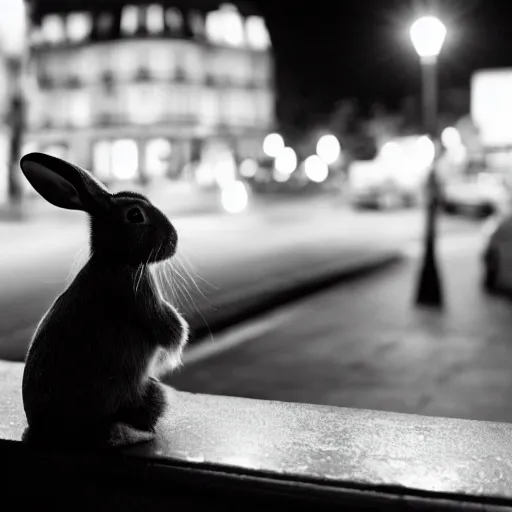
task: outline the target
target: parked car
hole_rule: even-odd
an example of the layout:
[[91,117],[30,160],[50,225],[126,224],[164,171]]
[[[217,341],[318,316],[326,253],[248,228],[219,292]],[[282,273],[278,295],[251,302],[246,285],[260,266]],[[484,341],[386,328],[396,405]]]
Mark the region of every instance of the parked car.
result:
[[510,210],[500,215],[494,216],[488,221],[484,230],[486,236],[486,240],[483,255],[483,285],[486,290],[492,292],[500,290],[504,290],[512,291],[512,212]]
[[407,207],[417,204],[419,200],[419,187],[400,179],[401,175],[397,172],[393,173],[379,162],[375,161],[356,161],[351,165],[347,184],[350,202],[355,208],[368,207],[384,210]]
[[454,214],[457,213],[471,215],[481,217],[486,217],[495,213],[499,210],[502,203],[507,201],[509,192],[504,183],[502,177],[498,174],[486,172],[481,172],[474,175],[461,175],[446,181],[443,188],[443,206],[446,213]]

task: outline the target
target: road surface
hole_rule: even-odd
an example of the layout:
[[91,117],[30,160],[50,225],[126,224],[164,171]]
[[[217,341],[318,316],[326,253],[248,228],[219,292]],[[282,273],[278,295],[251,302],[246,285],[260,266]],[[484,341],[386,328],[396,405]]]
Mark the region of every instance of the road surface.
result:
[[[205,215],[175,219],[180,238],[180,250],[171,271],[165,272],[172,287],[174,300],[194,327],[206,332],[228,308],[234,308],[251,294],[280,285],[279,281],[301,280],[315,269],[328,265],[358,262],[362,258],[398,249],[422,234],[422,216],[420,212],[400,212],[389,214],[374,212],[359,213],[325,200],[294,202],[239,216]],[[0,258],[0,357],[22,360],[36,324],[58,294],[64,289],[87,255],[87,226],[83,213],[64,212],[61,216],[21,225],[0,224],[1,253]],[[444,229],[459,229],[464,225],[448,219]]]
[[419,246],[410,244],[405,262],[379,274],[335,288],[284,308],[221,337],[197,359],[191,351],[189,363],[169,380],[172,385],[186,391],[282,401],[320,404],[492,421],[512,421],[512,305],[508,299],[488,296],[481,291],[479,257],[482,246],[480,232],[446,235],[441,244],[440,258],[447,306],[444,312],[418,310],[413,305],[418,266]]

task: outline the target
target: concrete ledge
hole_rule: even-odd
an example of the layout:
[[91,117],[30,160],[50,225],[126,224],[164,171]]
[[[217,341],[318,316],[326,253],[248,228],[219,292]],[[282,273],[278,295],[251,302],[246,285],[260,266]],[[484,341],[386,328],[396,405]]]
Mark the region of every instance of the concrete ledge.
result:
[[[4,464],[9,463],[11,483],[8,490],[35,480],[36,484],[56,478],[68,478],[69,490],[88,481],[90,496],[116,495],[119,503],[138,489],[137,499],[149,499],[146,510],[159,510],[158,506],[180,495],[180,503],[196,504],[212,492],[211,499],[217,499],[221,490],[226,493],[222,508],[229,502],[228,498],[287,500],[287,505],[298,499],[302,503],[313,500],[319,509],[334,504],[359,509],[363,504],[371,509],[458,510],[499,510],[501,506],[512,506],[512,455],[512,425],[405,415],[381,412],[188,394],[168,389],[170,410],[159,426],[155,443],[137,446],[109,456],[71,457],[30,453],[19,441],[25,425],[20,388],[23,364],[0,363],[0,449]],[[49,494],[52,489],[42,487],[38,492]],[[204,486],[198,496],[197,485]]]

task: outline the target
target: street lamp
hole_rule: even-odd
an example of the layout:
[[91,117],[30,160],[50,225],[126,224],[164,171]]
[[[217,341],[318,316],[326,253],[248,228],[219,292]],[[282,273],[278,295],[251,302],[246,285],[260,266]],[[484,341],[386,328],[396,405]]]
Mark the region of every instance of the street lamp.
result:
[[23,80],[24,58],[26,54],[27,34],[27,10],[24,0],[2,0],[2,6],[0,20],[0,57],[5,56],[9,78],[8,122],[10,129],[10,136],[9,153],[7,161],[8,183],[8,202],[14,213],[21,213],[20,207],[23,192],[20,180],[19,164],[24,126],[25,103],[23,93]]
[[[443,23],[434,16],[424,16],[415,21],[411,27],[410,34],[413,45],[421,61],[422,73],[423,120],[426,132],[433,141],[437,140],[437,61],[446,37],[447,30]],[[439,185],[436,170],[435,158],[429,172],[427,191],[427,217],[425,239],[424,257],[416,299],[419,305],[442,307],[443,303],[443,292],[436,259],[436,221],[439,198]]]

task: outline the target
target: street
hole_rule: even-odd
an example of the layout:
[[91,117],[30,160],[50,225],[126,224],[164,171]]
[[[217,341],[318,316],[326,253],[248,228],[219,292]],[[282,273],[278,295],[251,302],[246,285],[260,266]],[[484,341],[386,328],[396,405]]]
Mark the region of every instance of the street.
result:
[[491,421],[512,421],[510,395],[512,388],[512,341],[512,304],[505,298],[489,297],[481,290],[479,257],[482,245],[481,234],[477,231],[443,237],[439,253],[446,298],[446,309],[442,312],[415,309],[413,301],[418,268],[419,244],[410,244],[405,262],[377,274],[339,286],[282,309],[221,337],[204,357],[191,357],[182,370],[169,379],[169,383],[181,390],[271,400],[319,404]]
[[[190,322],[193,330],[200,336],[207,335],[219,325],[229,323],[232,314],[252,297],[256,299],[277,289],[308,278],[312,280],[319,271],[328,272],[330,268],[358,265],[361,261],[374,259],[401,250],[411,241],[422,235],[423,213],[416,211],[388,213],[354,211],[331,199],[322,198],[278,204],[236,216],[212,214],[173,218],[180,236],[179,253],[172,268],[169,281],[177,304]],[[13,360],[23,360],[32,333],[40,318],[77,271],[87,255],[87,225],[85,215],[74,212],[64,212],[57,217],[42,218],[19,225],[6,223],[0,224],[0,238],[5,241],[0,256],[0,281],[2,285],[0,296],[0,357]],[[441,225],[444,232],[474,229],[472,223],[446,218]]]

